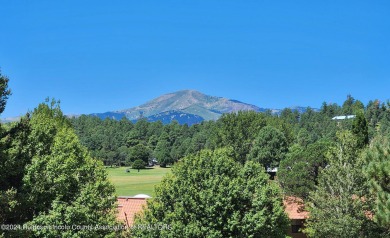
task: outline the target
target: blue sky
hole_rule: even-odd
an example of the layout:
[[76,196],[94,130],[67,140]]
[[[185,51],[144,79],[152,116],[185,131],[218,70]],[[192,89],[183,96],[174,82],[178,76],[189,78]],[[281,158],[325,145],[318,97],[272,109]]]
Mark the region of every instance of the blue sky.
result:
[[279,108],[298,105],[303,106],[319,107],[323,101],[342,103],[348,93],[366,103],[371,99],[386,100],[390,98],[390,2],[386,0],[366,1],[238,1],[222,0],[192,1],[94,1],[10,1],[0,0],[1,17],[0,62],[2,73],[8,76],[13,93],[2,117],[18,116],[35,107],[48,96],[61,100],[61,105],[65,113],[83,113],[102,112],[136,106],[162,94],[183,89],[194,89],[210,95],[232,98],[262,107]]

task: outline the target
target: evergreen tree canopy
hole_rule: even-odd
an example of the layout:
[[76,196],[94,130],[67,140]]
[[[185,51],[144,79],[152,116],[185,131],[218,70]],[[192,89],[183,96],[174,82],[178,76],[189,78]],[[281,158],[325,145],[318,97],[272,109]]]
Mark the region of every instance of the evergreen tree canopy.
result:
[[0,114],[4,111],[7,101],[8,97],[11,95],[11,91],[8,87],[9,78],[3,75],[2,74],[0,69]]
[[390,234],[390,142],[388,137],[381,136],[374,139],[369,148],[365,151],[364,156],[365,159],[368,164],[365,169],[365,173],[369,179],[370,189],[375,199],[376,204],[375,209],[375,214],[374,218],[377,223],[386,228],[389,236]]
[[284,134],[277,129],[270,126],[266,126],[260,130],[258,135],[254,141],[253,146],[250,151],[248,155],[248,159],[257,162],[261,164],[266,168],[271,167],[277,167],[282,159],[283,160],[287,151],[287,142]]
[[356,139],[349,131],[339,132],[337,145],[333,148],[329,154],[329,166],[322,170],[319,176],[319,181],[315,191],[310,194],[310,199],[309,209],[310,215],[307,221],[305,232],[311,237],[378,237],[377,229],[365,212],[370,211],[370,206],[366,183],[361,169],[364,164],[363,160],[359,158],[359,151]]
[[327,159],[326,157],[331,147],[332,143],[325,140],[321,140],[309,145],[305,148],[298,145],[292,146],[287,154],[285,159],[281,161],[278,172],[278,179],[284,191],[288,195],[292,195],[304,199],[308,198],[310,192],[315,190],[315,185],[317,185],[319,171],[327,166]]
[[219,119],[219,137],[222,139],[219,142],[219,147],[232,147],[234,150],[234,156],[236,160],[243,164],[246,160],[252,143],[256,136],[256,132],[257,132],[266,125],[264,115],[256,113],[252,111],[241,111],[237,113],[225,114]]
[[364,147],[368,144],[369,140],[368,133],[368,129],[367,122],[364,115],[363,111],[359,111],[358,113],[357,111],[356,117],[353,122],[352,127],[352,133],[356,136],[357,140],[357,145],[359,148],[363,148]]

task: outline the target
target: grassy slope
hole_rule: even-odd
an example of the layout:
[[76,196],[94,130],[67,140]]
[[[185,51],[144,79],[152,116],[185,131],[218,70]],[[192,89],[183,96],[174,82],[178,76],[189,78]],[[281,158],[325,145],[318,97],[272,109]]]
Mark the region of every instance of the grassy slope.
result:
[[133,196],[139,194],[146,194],[154,197],[154,186],[160,182],[162,178],[166,173],[170,171],[170,168],[161,168],[157,166],[149,169],[140,170],[138,173],[137,170],[131,169],[130,173],[125,172],[128,167],[111,168],[107,168],[109,179],[116,187],[116,191],[118,196]]

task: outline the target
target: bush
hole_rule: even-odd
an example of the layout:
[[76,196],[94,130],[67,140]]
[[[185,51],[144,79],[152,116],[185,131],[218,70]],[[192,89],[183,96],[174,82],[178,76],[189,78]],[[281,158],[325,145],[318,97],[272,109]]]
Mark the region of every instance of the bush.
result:
[[139,173],[139,171],[140,169],[144,169],[145,167],[145,162],[143,160],[139,159],[138,159],[134,161],[132,167],[133,169],[137,169]]
[[161,227],[169,227],[165,229],[131,229],[132,237],[277,237],[284,238],[289,222],[283,207],[281,191],[275,183],[270,183],[263,167],[258,163],[251,161],[243,165],[235,161],[232,157],[232,150],[226,149],[219,149],[215,151],[206,150],[194,155],[190,155],[184,158],[173,167],[171,173],[167,174],[155,190],[155,198],[148,201],[148,205],[142,214],[137,215],[135,221],[135,227],[141,226],[145,224],[157,224]]

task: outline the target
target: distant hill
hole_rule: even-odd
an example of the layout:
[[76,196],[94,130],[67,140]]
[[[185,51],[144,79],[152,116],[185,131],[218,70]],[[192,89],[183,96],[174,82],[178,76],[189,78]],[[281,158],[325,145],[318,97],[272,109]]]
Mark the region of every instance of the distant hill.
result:
[[[132,121],[136,121],[141,118],[145,118],[149,121],[161,121],[165,124],[167,124],[174,120],[178,121],[181,125],[186,123],[190,125],[198,123],[204,120],[217,120],[222,114],[241,111],[249,111],[264,112],[269,110],[273,113],[277,114],[282,110],[276,109],[272,109],[262,108],[235,100],[220,97],[210,96],[194,90],[183,90],[177,92],[166,94],[156,98],[139,106],[127,109],[116,111],[101,113],[96,113],[92,114],[103,119],[108,118],[119,120],[124,117],[125,117]],[[297,110],[301,113],[307,109],[303,107],[293,107],[292,110]]]
[[217,120],[223,113],[227,113],[241,111],[248,111],[248,110],[260,112],[266,110],[253,105],[244,103],[239,101],[220,97],[209,96],[194,90],[184,90],[163,95],[137,107],[117,111],[102,113],[97,113],[91,114],[103,118],[121,119],[123,116],[131,120],[137,120],[142,117],[146,118],[150,121],[155,121],[160,120],[164,123],[169,123],[173,120],[177,120],[181,124],[186,123],[191,124],[198,123],[204,120]]
[[260,111],[261,109],[256,106],[225,98],[206,95],[194,90],[183,90],[180,91],[163,95],[144,104],[133,108],[122,110],[119,112],[125,113],[127,118],[132,119],[139,118],[140,114],[147,117],[163,112],[170,111],[179,111],[200,116],[206,120],[214,120],[219,118],[224,113],[234,112],[242,110],[249,110]]
[[11,117],[0,119],[0,122],[3,123],[15,122],[20,120],[21,118],[21,116],[17,116],[19,117]]

